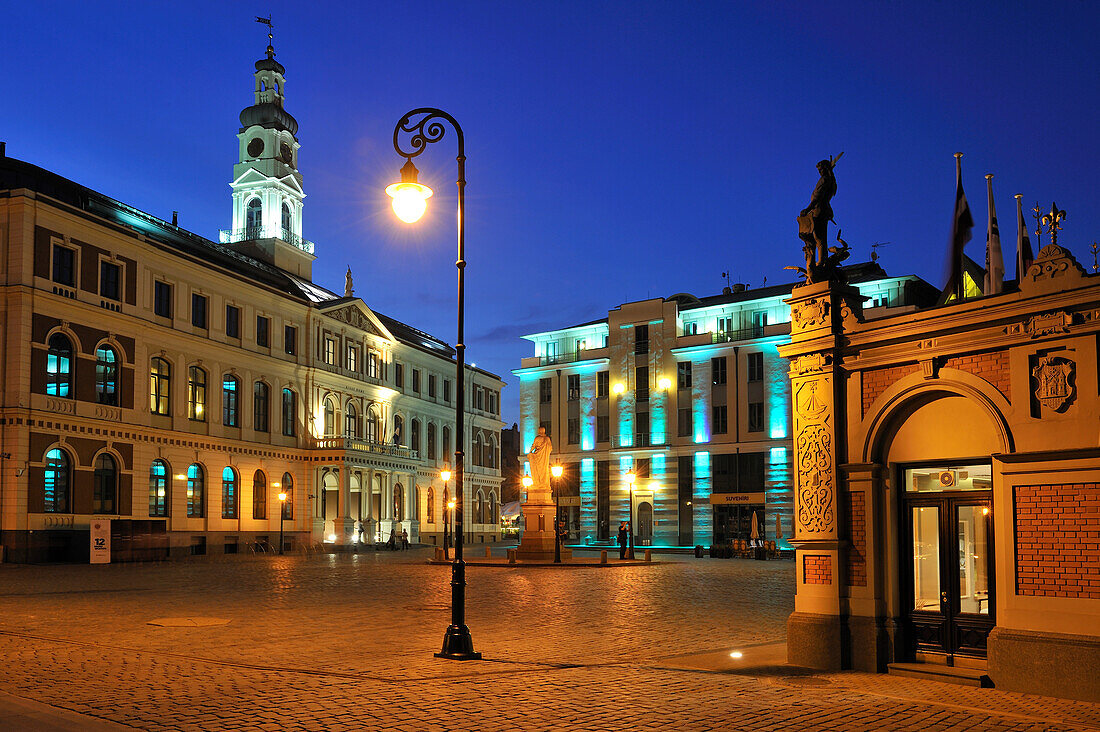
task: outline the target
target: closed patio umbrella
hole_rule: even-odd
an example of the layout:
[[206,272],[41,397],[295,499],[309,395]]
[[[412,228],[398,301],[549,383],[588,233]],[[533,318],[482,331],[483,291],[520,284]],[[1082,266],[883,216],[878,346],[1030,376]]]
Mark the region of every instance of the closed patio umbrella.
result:
[[751,524],[750,537],[754,543],[759,539],[759,529],[757,516],[757,512],[753,510],[751,517]]
[[775,516],[775,539],[777,543],[782,538],[782,534],[781,519],[778,513]]

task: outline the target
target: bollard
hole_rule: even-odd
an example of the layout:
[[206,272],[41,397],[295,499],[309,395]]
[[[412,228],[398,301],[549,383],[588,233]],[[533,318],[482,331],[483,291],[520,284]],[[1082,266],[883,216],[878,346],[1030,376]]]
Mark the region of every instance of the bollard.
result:
[[515,564],[516,560],[517,550],[513,548],[507,550],[508,563]]
[[443,547],[435,547],[435,561],[441,562],[445,560]]
[[644,561],[647,563],[651,562],[651,550],[647,549],[646,549],[644,553]]
[[605,565],[607,564],[607,552],[606,550],[602,550],[600,556],[600,564]]
[[491,547],[487,546],[485,548],[485,557],[490,559],[492,555],[491,551]]

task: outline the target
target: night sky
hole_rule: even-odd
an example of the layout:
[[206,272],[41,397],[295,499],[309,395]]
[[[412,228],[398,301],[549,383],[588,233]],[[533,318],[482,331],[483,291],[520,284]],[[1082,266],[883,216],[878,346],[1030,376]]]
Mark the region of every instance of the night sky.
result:
[[803,263],[795,220],[817,182],[816,161],[843,151],[833,209],[856,262],[868,259],[872,242],[886,242],[880,262],[891,275],[915,273],[941,286],[954,196],[954,152],[963,151],[964,183],[977,224],[967,254],[984,262],[986,214],[985,173],[992,173],[1008,274],[1015,276],[1015,192],[1024,194],[1025,210],[1054,201],[1068,213],[1059,241],[1090,267],[1089,244],[1100,237],[1097,199],[1100,2],[877,2],[854,4],[775,2],[496,2],[306,3],[9,2],[0,21],[6,70],[0,79],[0,135],[9,153],[165,219],[180,211],[180,225],[211,239],[231,224],[230,189],[241,109],[253,103],[253,65],[268,42],[255,14],[273,15],[277,59],[286,66],[287,110],[298,120],[305,191],[304,236],[317,244],[314,280],[342,294],[344,269],[352,265],[357,292],[371,307],[453,342],[455,337],[455,146],[451,135],[417,159],[422,181],[436,189],[425,219],[413,227],[395,221],[383,191],[403,162],[391,148],[393,126],[406,111],[423,105],[444,108],[463,124],[467,149],[467,359],[506,378],[503,419],[518,421],[518,387],[510,372],[532,348],[520,335],[599,318],[619,303],[678,293],[716,294],[724,284],[723,272],[753,288],[792,280],[784,266]]

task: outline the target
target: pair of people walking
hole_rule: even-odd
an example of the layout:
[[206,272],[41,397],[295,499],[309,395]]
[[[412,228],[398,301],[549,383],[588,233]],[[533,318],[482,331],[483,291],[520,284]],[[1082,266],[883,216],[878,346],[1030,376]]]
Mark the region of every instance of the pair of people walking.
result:
[[410,548],[407,529],[403,529],[400,535],[397,535],[395,528],[391,528],[390,535],[386,546],[391,550],[406,550]]

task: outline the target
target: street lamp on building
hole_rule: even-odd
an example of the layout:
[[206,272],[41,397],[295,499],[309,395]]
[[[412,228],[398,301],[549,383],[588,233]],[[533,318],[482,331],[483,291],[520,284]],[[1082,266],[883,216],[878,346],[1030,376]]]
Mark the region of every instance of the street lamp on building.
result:
[[[561,563],[561,534],[559,524],[561,520],[560,511],[560,481],[553,486],[553,490],[555,501],[555,518],[554,522],[555,546],[555,552],[554,563]],[[563,466],[559,465],[553,465],[550,469],[552,478],[556,481],[562,476],[563,470]]]
[[636,478],[636,474],[632,471],[627,473],[624,477],[628,484],[629,488],[629,519],[628,524],[629,530],[627,558],[632,560],[635,558],[634,551],[634,531],[633,520],[634,506],[633,489]]
[[[448,513],[449,507],[453,505],[449,501],[445,501],[443,512],[444,514],[444,531],[443,539],[445,559],[449,559],[449,538],[448,534],[449,518]],[[440,476],[444,484],[444,495],[448,496],[447,484],[451,477],[451,472],[448,465],[441,469]]]
[[[430,189],[417,182],[417,171],[411,159],[422,154],[429,144],[441,141],[448,125],[454,130],[457,143],[458,228],[456,265],[458,272],[457,303],[456,379],[455,481],[456,485],[455,542],[455,556],[452,566],[452,618],[445,634],[442,650],[435,656],[456,660],[481,659],[481,654],[474,651],[471,634],[465,622],[465,566],[462,556],[462,537],[464,450],[464,277],[465,267],[464,216],[465,168],[464,137],[461,127],[451,115],[437,108],[417,108],[404,115],[394,128],[393,143],[395,151],[407,160],[401,171],[401,181],[387,188],[387,192],[393,199],[393,209],[400,219],[409,223],[417,221],[426,209],[426,201],[432,194]],[[407,137],[407,147],[402,146],[401,136]]]
[[279,553],[280,555],[284,554],[284,530],[285,508],[287,497],[287,492],[280,492],[278,496],[280,503],[280,532]]

